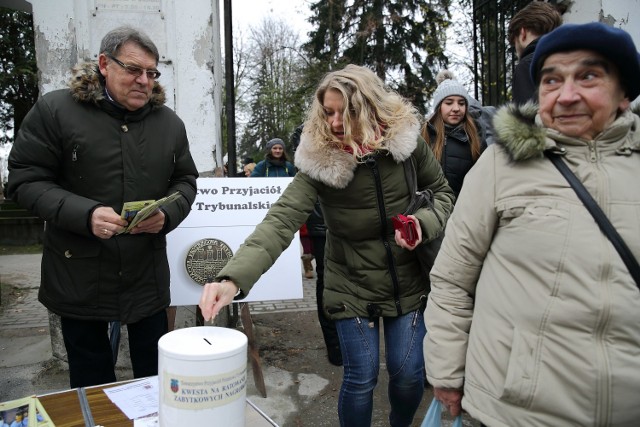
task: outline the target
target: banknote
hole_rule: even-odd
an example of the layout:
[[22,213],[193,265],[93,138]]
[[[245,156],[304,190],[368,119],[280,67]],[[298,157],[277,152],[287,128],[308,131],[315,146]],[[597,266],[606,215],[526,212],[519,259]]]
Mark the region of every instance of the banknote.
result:
[[127,233],[142,221],[156,213],[158,209],[173,202],[180,197],[179,191],[172,194],[157,200],[149,200],[125,202],[122,210],[121,217],[126,220],[129,224],[121,233]]

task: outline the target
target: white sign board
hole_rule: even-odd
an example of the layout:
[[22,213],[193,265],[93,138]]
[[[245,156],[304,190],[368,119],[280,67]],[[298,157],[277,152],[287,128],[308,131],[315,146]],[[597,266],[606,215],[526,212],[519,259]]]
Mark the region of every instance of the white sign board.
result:
[[[293,178],[199,178],[197,183],[198,189],[191,213],[180,225],[167,236],[167,250],[171,272],[171,305],[198,305],[203,286],[196,280],[203,277],[213,277],[253,231],[256,225],[262,221],[271,205],[277,200]],[[249,294],[243,301],[247,302],[303,298],[301,262],[301,247],[298,233],[296,233],[291,245],[283,252],[276,262],[256,283]]]

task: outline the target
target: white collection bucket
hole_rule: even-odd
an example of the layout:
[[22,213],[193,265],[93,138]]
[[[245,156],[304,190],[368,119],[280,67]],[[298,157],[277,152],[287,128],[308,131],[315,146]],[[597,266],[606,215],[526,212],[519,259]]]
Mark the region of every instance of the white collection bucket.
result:
[[159,352],[158,376],[159,380],[159,422],[161,427],[184,425],[193,426],[211,426],[222,425],[230,427],[245,427],[247,356],[247,337],[239,331],[227,328],[202,326],[175,330],[163,336],[158,342]]

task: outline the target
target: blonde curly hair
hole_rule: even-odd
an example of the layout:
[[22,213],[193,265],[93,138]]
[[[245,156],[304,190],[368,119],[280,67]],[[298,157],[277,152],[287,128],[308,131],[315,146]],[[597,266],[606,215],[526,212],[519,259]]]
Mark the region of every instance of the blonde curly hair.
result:
[[[323,141],[338,148],[351,147],[354,157],[359,158],[372,151],[385,150],[385,141],[392,139],[399,128],[398,123],[410,121],[419,122],[419,117],[416,108],[394,91],[385,85],[379,77],[366,67],[349,64],[344,69],[328,73],[318,86],[304,126],[304,131]],[[343,98],[343,112],[344,140],[339,140],[332,132],[323,106],[325,94],[331,90],[339,91]],[[356,134],[358,140],[353,139]]]

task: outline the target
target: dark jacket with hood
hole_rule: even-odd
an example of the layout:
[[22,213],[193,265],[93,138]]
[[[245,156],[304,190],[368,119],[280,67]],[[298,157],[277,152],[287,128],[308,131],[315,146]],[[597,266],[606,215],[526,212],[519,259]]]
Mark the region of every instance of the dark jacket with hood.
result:
[[394,138],[384,141],[384,150],[368,155],[360,163],[348,152],[304,132],[294,158],[299,171],[277,202],[271,208],[264,219],[219,274],[217,279],[229,278],[247,294],[259,277],[270,268],[282,251],[288,247],[295,233],[308,217],[318,199],[322,208],[327,229],[326,235],[324,309],[329,318],[338,319],[369,316],[368,305],[373,304],[380,309],[380,315],[394,317],[422,308],[428,291],[428,282],[422,271],[414,252],[401,248],[395,243],[391,217],[405,210],[410,199],[402,162],[413,155],[416,162],[419,188],[430,188],[435,194],[435,210],[424,208],[417,211],[416,216],[420,221],[424,241],[432,240],[441,233],[453,205],[453,195],[435,158],[419,134],[419,122],[407,120],[394,125],[400,127]]
[[[454,126],[445,125],[445,143],[440,161],[441,166],[452,190],[457,198],[462,187],[465,176],[473,166],[475,162],[472,156],[470,141],[462,125]],[[429,122],[427,125],[431,145],[436,141],[436,128]],[[481,138],[481,153],[485,149],[487,145],[485,140]],[[482,128],[477,124],[480,133]]]
[[[149,103],[136,111],[128,111],[106,99],[103,79],[95,63],[85,63],[75,69],[69,89],[53,91],[41,97],[24,120],[9,158],[10,177],[8,187],[9,195],[21,205],[46,221],[39,300],[50,310],[58,315],[78,319],[135,322],[169,306],[169,269],[166,251],[166,234],[175,228],[188,214],[196,192],[197,170],[191,156],[184,123],[165,105],[164,89],[156,82]],[[162,198],[176,191],[183,196],[163,209],[166,217],[164,229],[158,234],[119,235],[105,240],[93,236],[90,226],[91,215],[98,206],[109,206],[120,213],[124,202]]]
[[533,58],[535,48],[540,38],[534,40],[524,48],[522,56],[516,66],[514,72],[512,86],[512,94],[513,102],[522,105],[529,101],[537,102],[536,93],[536,86],[531,77],[530,73],[530,69]]
[[294,165],[288,161],[271,159],[268,155],[265,159],[256,164],[256,165],[250,176],[253,177],[293,177],[296,172]]

